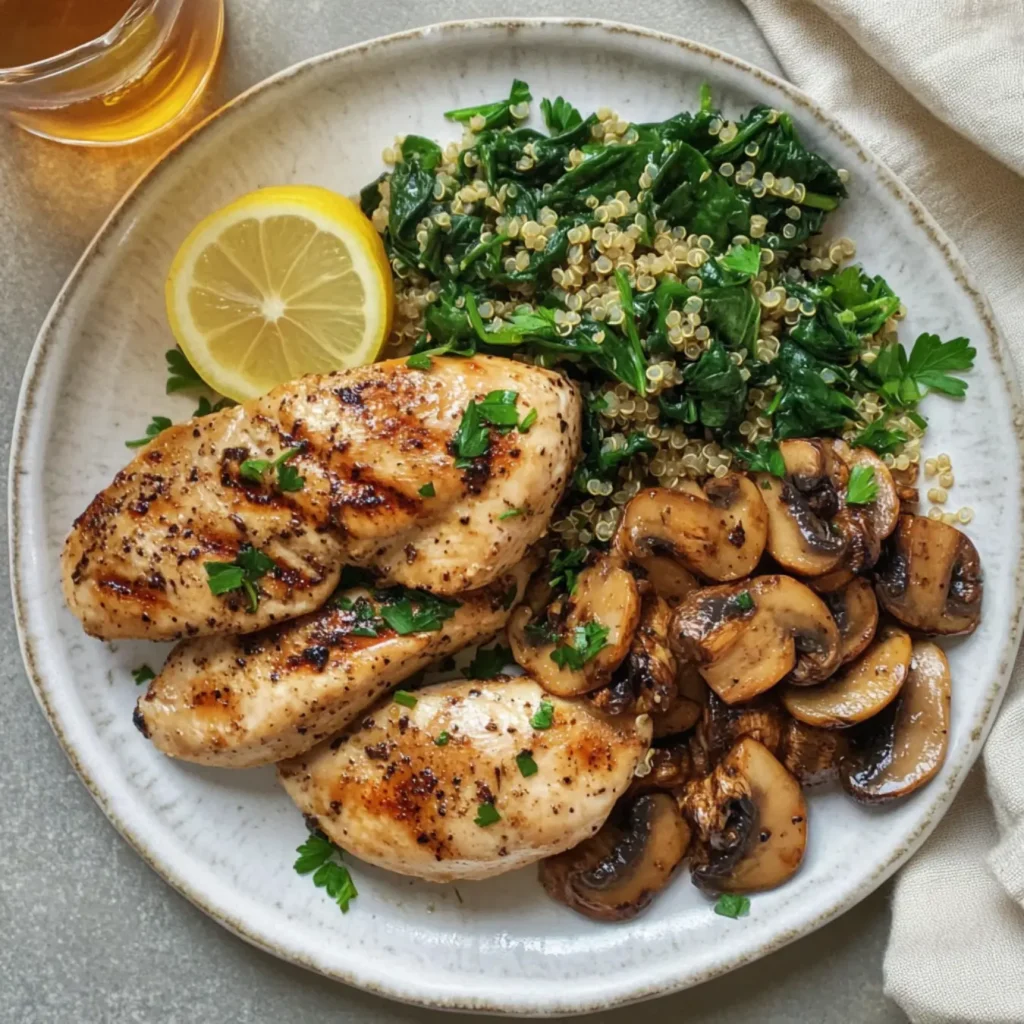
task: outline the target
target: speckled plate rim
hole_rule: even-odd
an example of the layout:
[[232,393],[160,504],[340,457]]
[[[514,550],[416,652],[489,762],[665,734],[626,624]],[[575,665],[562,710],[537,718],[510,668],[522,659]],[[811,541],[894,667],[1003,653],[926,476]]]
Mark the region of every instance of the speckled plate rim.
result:
[[[651,983],[626,984],[591,1001],[574,999],[571,1005],[553,993],[548,1006],[531,1001],[466,999],[457,992],[440,993],[427,982],[406,983],[401,977],[382,985],[351,971],[330,970],[304,955],[255,932],[223,906],[217,906],[148,845],[146,839],[115,812],[102,787],[83,766],[53,704],[50,686],[39,670],[38,648],[46,639],[32,634],[28,610],[30,588],[18,556],[24,519],[28,512],[20,482],[29,474],[27,441],[40,387],[62,315],[88,267],[105,242],[122,229],[161,167],[179,158],[212,124],[232,115],[259,94],[297,78],[326,63],[346,61],[394,46],[484,30],[534,30],[548,26],[570,27],[594,33],[595,45],[603,38],[625,33],[668,49],[673,48],[725,64],[782,92],[787,99],[853,150],[868,164],[896,201],[904,205],[938,251],[987,330],[985,338],[1013,414],[1019,465],[1024,481],[1024,406],[1009,353],[998,333],[992,311],[956,247],[898,177],[810,97],[787,82],[722,51],[658,31],[597,19],[539,18],[452,21],[390,35],[322,54],[294,65],[254,85],[191,129],[154,163],[124,195],[97,232],[66,281],[42,325],[27,364],[19,396],[12,439],[8,489],[9,549],[15,620],[24,662],[33,691],[73,767],[110,821],[154,871],[200,909],[241,938],[271,954],[341,981],[403,1002],[452,1010],[543,1016],[582,1014],[671,993],[719,976],[774,951],[836,918],[869,894],[899,868],[923,843],[950,805],[982,747],[1007,686],[1019,644],[1024,613],[1024,547],[1013,571],[1015,611],[999,653],[997,676],[989,682],[983,707],[971,725],[970,742],[957,752],[943,788],[934,792],[916,830],[876,870],[793,928],[700,972],[688,971],[684,965]],[[1024,495],[1018,494],[1017,520],[1024,518]]]

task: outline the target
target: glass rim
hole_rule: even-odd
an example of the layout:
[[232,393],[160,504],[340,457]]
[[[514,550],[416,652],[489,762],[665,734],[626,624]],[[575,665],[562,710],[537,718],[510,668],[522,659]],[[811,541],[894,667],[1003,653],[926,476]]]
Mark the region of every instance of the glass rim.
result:
[[100,55],[131,31],[146,12],[157,5],[162,0],[134,0],[116,23],[102,35],[86,41],[73,48],[27,64],[8,66],[0,65],[0,78],[17,81],[49,76],[79,65]]

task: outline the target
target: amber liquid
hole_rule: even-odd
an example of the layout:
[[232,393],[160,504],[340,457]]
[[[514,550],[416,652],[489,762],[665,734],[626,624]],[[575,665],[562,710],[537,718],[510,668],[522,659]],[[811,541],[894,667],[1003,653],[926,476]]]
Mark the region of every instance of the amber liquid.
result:
[[[164,127],[198,101],[216,62],[223,34],[223,0],[163,0],[146,13],[136,28],[83,66],[63,73],[45,103],[25,102],[8,111],[10,117],[28,130],[53,138],[96,144],[117,144],[145,137]],[[53,57],[106,34],[131,7],[131,0],[0,0],[0,67],[13,67]]]

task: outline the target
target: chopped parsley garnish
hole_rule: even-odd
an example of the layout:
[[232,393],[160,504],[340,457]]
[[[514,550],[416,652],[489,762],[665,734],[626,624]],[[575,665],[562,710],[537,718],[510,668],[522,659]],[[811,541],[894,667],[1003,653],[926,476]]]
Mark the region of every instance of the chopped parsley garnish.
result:
[[278,488],[282,491],[294,492],[303,489],[305,479],[299,475],[294,467],[287,465],[288,461],[302,452],[304,446],[300,445],[284,451],[273,460],[261,459],[248,459],[242,462],[239,469],[240,474],[243,478],[260,483],[268,470],[276,470]]
[[517,429],[521,433],[526,434],[536,421],[538,416],[536,408],[531,408],[525,415],[520,422]]
[[749,591],[743,591],[734,597],[732,600],[733,605],[739,610],[744,612],[752,610],[755,606],[753,598]]
[[192,418],[202,417],[222,410],[226,408],[233,407],[236,403],[229,398],[223,397],[216,402],[211,404],[210,400],[205,396],[199,396],[197,407],[192,414]]
[[761,268],[761,255],[760,246],[753,244],[745,244],[741,245],[733,245],[720,260],[721,265],[739,274],[743,274],[753,278],[757,276]]
[[535,644],[555,643],[559,638],[559,631],[545,618],[536,621],[532,621],[527,624],[525,628],[525,633],[528,639]]
[[162,416],[153,416],[150,423],[147,427],[143,438],[126,441],[125,446],[131,448],[138,448],[146,445],[162,432],[172,426],[172,419]]
[[467,677],[473,679],[490,679],[501,673],[505,666],[511,664],[513,660],[511,649],[499,644],[491,648],[479,648],[466,670]]
[[427,498],[431,498],[436,496],[435,488],[432,482],[428,482],[418,489],[418,494],[422,497]]
[[550,564],[549,575],[549,583],[553,589],[564,589],[571,595],[575,590],[579,572],[586,561],[589,551],[584,547],[580,547],[563,551],[556,552]]
[[481,827],[487,827],[501,820],[501,816],[493,804],[488,802],[478,805],[478,811],[474,823]]
[[516,407],[518,392],[507,390],[496,390],[488,393],[484,399],[478,406],[480,416],[487,422],[497,427],[509,429],[517,425],[519,421],[519,417]]
[[750,900],[747,896],[727,893],[722,893],[714,905],[714,912],[719,915],[734,919],[748,915],[750,908]]
[[850,473],[847,490],[846,499],[847,504],[854,505],[862,505],[871,503],[877,497],[878,485],[875,476],[875,471],[872,466],[861,464],[854,466]]
[[532,756],[532,751],[525,750],[516,756],[516,763],[522,777],[530,777],[538,772],[538,767]]
[[887,428],[881,418],[874,421],[856,435],[851,443],[853,447],[868,447],[880,455],[895,454],[898,448],[908,440],[908,435],[903,431],[897,428]]
[[467,406],[459,426],[453,438],[453,444],[456,456],[454,465],[458,468],[467,468],[472,464],[472,460],[488,452],[490,441],[488,429],[481,421],[480,408],[476,402],[471,400]]
[[394,692],[393,697],[393,701],[398,704],[410,709],[414,708],[418,704],[418,699],[412,693],[401,689]]
[[259,604],[259,594],[255,584],[262,577],[276,568],[275,562],[269,557],[247,543],[241,547],[235,560],[229,563],[213,561],[204,563],[204,568],[207,574],[209,588],[213,594],[218,595],[241,589],[248,597],[251,611],[255,613]]
[[440,733],[434,740],[434,744],[439,747],[447,745],[450,738],[449,733],[445,730]]
[[530,719],[530,723],[533,728],[539,730],[545,730],[551,727],[553,723],[554,713],[554,707],[552,703],[546,700],[542,700],[538,709]]
[[177,347],[165,352],[168,376],[166,384],[166,394],[172,394],[180,391],[206,387],[205,383],[191,364],[181,349]]
[[132,670],[132,675],[134,680],[137,685],[144,685],[155,678],[156,674],[148,664],[144,664],[136,669]]
[[380,616],[398,635],[407,635],[411,633],[436,631],[441,629],[443,622],[452,617],[460,606],[460,602],[449,599],[442,598],[425,591],[396,588],[397,590],[382,592],[381,599]]
[[610,629],[593,619],[573,629],[570,643],[559,644],[551,653],[550,657],[559,667],[577,671],[581,670],[584,664],[594,658],[606,645]]
[[[352,610],[355,617],[353,626],[348,630],[351,635],[370,637],[378,637],[380,629],[384,627],[383,621],[376,616],[373,606],[366,597],[360,597],[345,610]],[[339,607],[343,607],[340,602],[339,598]]]
[[356,887],[346,866],[342,862],[342,851],[325,837],[319,834],[312,834],[296,851],[299,855],[294,864],[294,870],[301,875],[313,873],[313,881],[316,886],[325,889],[329,897],[336,902],[343,913],[347,913],[351,902],[358,894]]
[[420,370],[427,370],[431,368],[432,362],[431,357],[424,353],[414,353],[407,358],[406,363],[407,367]]
[[524,513],[524,510],[520,508],[511,508],[501,513],[497,518],[502,521],[520,516]]
[[753,472],[767,472],[777,477],[785,477],[786,468],[784,459],[777,443],[767,440],[761,440],[756,443],[754,450],[738,447],[734,449],[735,455],[746,463],[747,469]]

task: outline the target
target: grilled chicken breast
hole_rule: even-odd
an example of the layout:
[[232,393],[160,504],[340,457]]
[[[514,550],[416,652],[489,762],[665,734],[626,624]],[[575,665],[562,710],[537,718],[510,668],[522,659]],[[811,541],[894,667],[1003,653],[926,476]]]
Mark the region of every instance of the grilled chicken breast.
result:
[[[494,876],[570,848],[597,832],[629,783],[652,738],[649,718],[608,717],[586,699],[567,700],[550,695],[528,676],[480,682],[454,681],[417,690],[414,708],[383,700],[368,712],[356,729],[278,766],[281,782],[300,808],[338,845],[359,858],[392,871],[438,882]],[[546,701],[553,708],[550,727],[540,728],[530,722]]]
[[[76,521],[62,553],[65,600],[90,634],[103,638],[131,637],[157,640],[218,633],[248,633],[316,609],[331,595],[344,563],[373,568],[383,581],[450,595],[484,586],[511,568],[543,533],[573,469],[580,443],[580,400],[576,388],[562,375],[499,357],[433,358],[429,370],[410,369],[403,359],[295,381],[256,400],[164,430],[99,494]],[[527,433],[497,430],[478,417],[489,444],[486,453],[456,463],[458,431],[469,403],[497,390],[518,392],[515,406],[521,418],[534,408],[537,416]],[[270,558],[274,567],[250,581],[259,595],[241,588],[215,595],[207,582],[207,562],[232,563],[248,545]],[[282,490],[272,466],[256,481],[240,471],[246,460],[272,460],[301,445],[285,464],[305,481],[300,490]]]
[[369,593],[362,587],[347,589],[319,611],[255,634],[196,638],[179,643],[137,704],[135,724],[163,753],[186,760],[222,767],[252,767],[298,755],[343,728],[382,694],[437,659],[490,638],[503,627],[537,560],[528,558],[487,587],[461,595],[451,615],[428,630],[400,634],[375,616],[368,630],[365,609],[381,610]]

